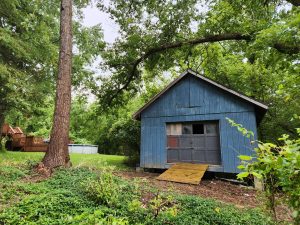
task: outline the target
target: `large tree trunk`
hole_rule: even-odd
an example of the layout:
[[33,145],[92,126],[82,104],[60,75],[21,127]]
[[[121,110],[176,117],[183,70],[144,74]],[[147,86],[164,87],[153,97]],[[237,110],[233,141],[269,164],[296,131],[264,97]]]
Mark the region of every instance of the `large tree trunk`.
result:
[[69,135],[70,114],[71,102],[71,77],[72,55],[72,0],[61,0],[60,30],[60,42],[59,65],[56,89],[56,96],[55,109],[51,134],[50,141],[48,148],[43,160],[43,164],[46,168],[51,170],[54,168],[61,166],[66,167],[70,166],[70,159],[68,151]]
[[5,117],[4,113],[1,109],[1,105],[0,108],[0,151],[1,151],[3,147],[2,144],[2,131],[5,119]]

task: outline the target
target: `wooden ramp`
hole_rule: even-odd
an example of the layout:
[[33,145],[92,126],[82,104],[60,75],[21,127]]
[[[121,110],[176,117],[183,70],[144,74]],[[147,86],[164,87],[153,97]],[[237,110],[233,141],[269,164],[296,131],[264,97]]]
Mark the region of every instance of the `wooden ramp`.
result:
[[173,165],[167,170],[159,176],[156,178],[159,180],[170,181],[182,183],[195,184],[199,184],[204,174],[208,167],[208,165],[206,164],[202,164],[182,163],[177,163]]

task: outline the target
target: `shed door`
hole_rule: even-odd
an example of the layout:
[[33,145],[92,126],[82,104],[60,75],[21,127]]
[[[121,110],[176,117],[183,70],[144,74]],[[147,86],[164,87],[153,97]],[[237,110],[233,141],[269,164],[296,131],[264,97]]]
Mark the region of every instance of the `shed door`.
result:
[[167,160],[169,163],[174,162],[205,163],[219,165],[221,164],[221,159],[219,139],[218,121],[213,121],[211,122],[204,122],[182,123],[173,123],[167,124]]

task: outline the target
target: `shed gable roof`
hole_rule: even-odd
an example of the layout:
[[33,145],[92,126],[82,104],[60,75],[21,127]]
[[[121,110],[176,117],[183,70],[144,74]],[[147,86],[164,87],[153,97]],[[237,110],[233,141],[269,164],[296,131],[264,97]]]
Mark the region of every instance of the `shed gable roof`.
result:
[[260,121],[266,112],[268,108],[268,106],[262,103],[242,94],[237,92],[222,85],[212,80],[201,75],[190,69],[189,69],[184,72],[178,77],[174,80],[161,91],[157,94],[148,102],[137,111],[133,114],[133,118],[137,120],[141,118],[141,113],[147,108],[164,94],[172,87],[180,81],[186,76],[190,74],[191,75],[208,83],[212,85],[217,88],[218,88],[238,97],[255,106],[255,110],[258,117],[258,121]]

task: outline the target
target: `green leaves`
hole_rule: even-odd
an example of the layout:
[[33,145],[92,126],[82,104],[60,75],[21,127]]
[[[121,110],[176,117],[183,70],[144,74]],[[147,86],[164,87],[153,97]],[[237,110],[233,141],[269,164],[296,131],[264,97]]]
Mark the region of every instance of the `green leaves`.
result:
[[[57,62],[56,58],[57,54],[58,44],[53,40],[57,38],[55,31],[59,31],[59,24],[55,22],[56,12],[55,6],[50,12],[47,8],[52,1],[46,3],[38,1],[31,1],[25,0],[19,1],[9,0],[3,0],[0,4],[0,15],[2,22],[0,30],[0,103],[1,107],[0,112],[1,115],[6,115],[6,120],[15,119],[11,122],[21,122],[25,116],[27,122],[30,116],[34,115],[43,104],[53,91],[53,70],[55,69]],[[14,114],[18,114],[18,119],[14,118]]]
[[259,179],[262,179],[263,177],[262,175],[256,172],[242,172],[238,174],[237,177],[239,179],[243,180],[243,179],[248,177],[248,176],[252,174],[254,176]]
[[256,172],[254,172],[250,173],[259,179],[262,179],[263,177],[263,175]]
[[254,132],[250,131],[243,127],[243,125],[241,124],[236,123],[235,121],[231,119],[226,117],[226,119],[230,124],[232,127],[236,127],[239,132],[243,134],[242,135],[248,138],[252,143],[254,140]]
[[249,172],[242,172],[238,174],[237,177],[238,179],[242,179],[248,177],[249,176]]
[[[26,133],[34,133],[48,138],[52,121],[52,119],[55,79],[57,72],[58,56],[59,34],[59,18],[60,0],[50,0],[46,2],[38,0],[4,0],[0,2],[0,16],[1,20],[0,35],[0,115],[5,114],[5,121],[13,124],[17,124],[23,128]],[[80,13],[81,7],[85,7],[90,0],[77,0],[74,8],[74,12],[76,19],[73,24],[74,35],[73,38],[75,49],[73,53],[72,82],[74,86],[73,90],[79,93],[85,93],[95,86],[94,73],[88,68],[103,49],[105,45],[103,41],[103,36],[101,26],[87,27],[83,27],[80,21],[81,18]]]
[[238,156],[241,160],[248,161],[249,161],[253,159],[253,157],[245,155],[240,155]]
[[[103,61],[100,68],[112,75],[102,80],[101,86],[94,87],[98,94],[100,102],[107,107],[111,107],[115,104],[121,105],[144,90],[143,76],[148,73],[155,79],[166,71],[179,72],[187,68],[192,68],[219,82],[269,105],[270,110],[261,124],[261,136],[264,141],[275,141],[283,132],[295,135],[293,129],[300,126],[300,120],[290,122],[291,116],[300,110],[300,106],[297,101],[300,92],[299,63],[299,55],[290,52],[299,49],[299,7],[282,7],[283,1],[221,1],[217,0],[207,1],[204,6],[195,0],[181,1],[140,1],[126,2],[118,0],[106,7],[99,7],[110,15],[120,28],[120,37],[112,45],[108,45],[102,55]],[[208,43],[191,46],[185,45],[172,49],[164,50],[154,53],[151,49],[162,48],[173,43],[184,42],[211,35],[221,34],[224,33],[239,33],[251,36],[251,40],[243,41],[221,41],[217,43]],[[238,128],[247,137],[252,137],[254,133]],[[115,101],[109,102],[116,93],[120,94]],[[144,53],[150,54],[145,58]]]
[[258,147],[255,149],[256,155],[256,161],[251,161],[253,157],[242,155],[238,157],[243,160],[241,165],[238,168],[244,171],[237,175],[238,179],[243,179],[251,175],[259,179],[263,179],[265,190],[265,194],[269,200],[268,205],[272,210],[276,212],[276,202],[272,200],[278,191],[278,187],[281,187],[284,194],[287,199],[290,206],[294,211],[295,224],[299,223],[300,219],[299,215],[300,209],[299,199],[300,193],[300,136],[296,139],[290,139],[288,135],[284,135],[279,139],[283,145],[276,145],[272,143],[259,143]]
[[241,170],[242,170],[246,169],[245,165],[239,165],[237,168]]

